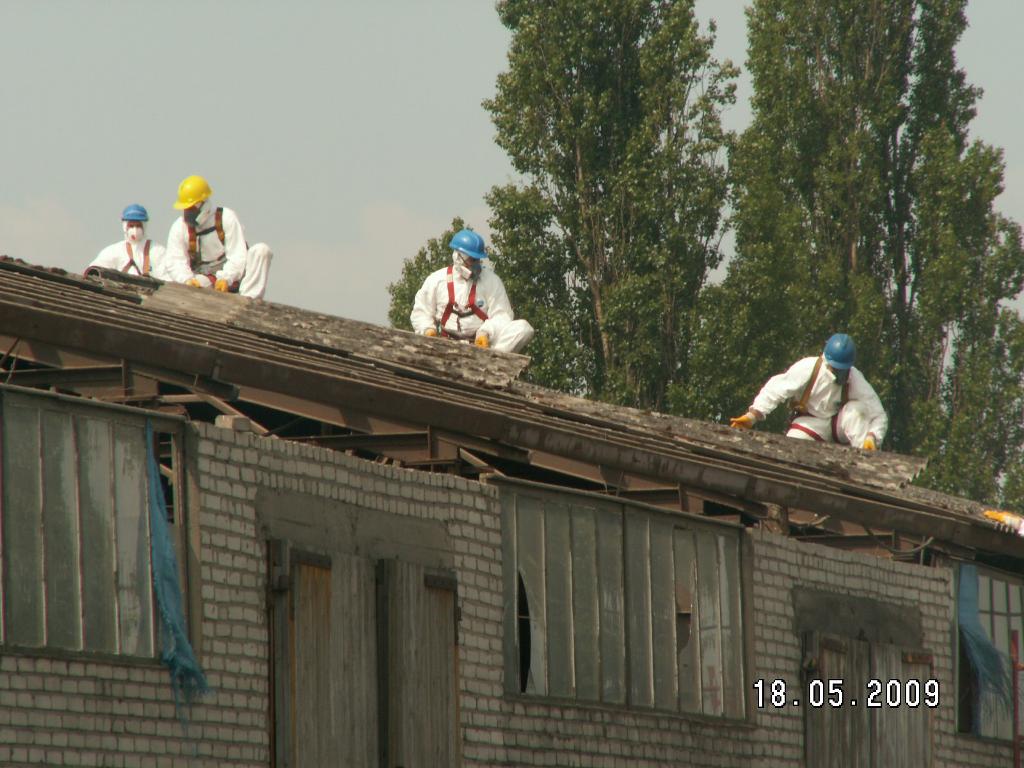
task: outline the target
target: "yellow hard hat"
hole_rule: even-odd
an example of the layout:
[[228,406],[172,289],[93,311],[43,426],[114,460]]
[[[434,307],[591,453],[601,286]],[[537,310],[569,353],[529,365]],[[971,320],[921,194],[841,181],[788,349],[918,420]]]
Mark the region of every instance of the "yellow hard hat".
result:
[[173,207],[179,210],[184,210],[210,198],[213,193],[208,183],[203,177],[196,175],[191,175],[184,179],[179,186],[178,193],[178,198]]

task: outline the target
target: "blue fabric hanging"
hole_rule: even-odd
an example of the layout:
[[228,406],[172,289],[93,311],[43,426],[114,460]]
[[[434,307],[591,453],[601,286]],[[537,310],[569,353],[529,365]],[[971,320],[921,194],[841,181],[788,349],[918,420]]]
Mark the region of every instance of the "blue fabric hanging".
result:
[[191,704],[196,697],[210,691],[206,678],[196,658],[187,636],[177,561],[166,518],[166,504],[160,480],[159,467],[154,445],[154,433],[151,421],[146,419],[147,468],[149,491],[149,509],[153,583],[161,626],[162,649],[161,660],[169,669],[176,705]]
[[1008,707],[1012,706],[1012,682],[1009,657],[995,647],[982,626],[979,616],[979,586],[977,566],[961,562],[958,572],[957,618],[966,653],[977,676],[979,695],[989,697],[995,705]]

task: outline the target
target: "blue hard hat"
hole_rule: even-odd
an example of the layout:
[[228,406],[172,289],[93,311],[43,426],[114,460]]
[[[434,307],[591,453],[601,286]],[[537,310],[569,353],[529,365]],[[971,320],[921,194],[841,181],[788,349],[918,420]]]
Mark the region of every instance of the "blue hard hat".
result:
[[838,333],[831,336],[825,346],[823,354],[828,365],[836,369],[843,370],[851,368],[854,364],[856,351],[854,343],[850,336],[844,333]]
[[449,243],[449,247],[453,249],[461,252],[475,259],[483,259],[487,257],[484,240],[480,235],[469,229],[463,229],[454,235]]
[[149,219],[147,211],[142,205],[136,204],[131,204],[124,208],[121,219],[124,221],[138,221],[145,222]]

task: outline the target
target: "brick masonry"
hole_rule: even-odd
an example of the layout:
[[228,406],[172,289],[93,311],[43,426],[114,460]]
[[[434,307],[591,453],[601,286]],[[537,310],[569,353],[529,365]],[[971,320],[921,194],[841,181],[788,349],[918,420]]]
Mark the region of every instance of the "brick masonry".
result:
[[[461,611],[460,638],[461,736],[465,766],[590,766],[609,768],[680,765],[701,766],[803,766],[803,713],[795,709],[754,711],[748,724],[591,706],[567,706],[503,695],[501,537],[497,490],[453,476],[427,474],[366,462],[332,451],[195,423],[199,492],[202,625],[201,659],[215,693],[191,709],[186,730],[177,718],[166,672],[157,662],[121,663],[84,658],[0,655],[0,765],[109,766],[267,766],[271,762],[265,557],[254,504],[258,488],[282,489],[345,502],[360,509],[444,522],[453,543]],[[955,734],[952,641],[953,596],[950,572],[882,560],[751,531],[753,562],[754,656],[750,678],[782,679],[799,688],[800,649],[790,591],[795,584],[920,608],[927,649],[933,653],[943,701],[933,718],[935,766],[1007,766],[1011,761],[1009,747]]]

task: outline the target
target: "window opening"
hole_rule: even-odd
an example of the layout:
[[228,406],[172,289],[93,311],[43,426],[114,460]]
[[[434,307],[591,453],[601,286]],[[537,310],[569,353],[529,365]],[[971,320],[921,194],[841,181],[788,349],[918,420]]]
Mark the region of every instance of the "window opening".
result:
[[1010,638],[1012,631],[1024,629],[1024,611],[1021,604],[1024,586],[1017,580],[994,571],[983,571],[973,564],[962,563],[958,570],[957,603],[959,669],[957,698],[958,730],[989,738],[1012,739],[1012,686],[1010,654]]
[[531,626],[529,600],[521,571],[518,575],[517,604],[517,621],[519,656],[519,686],[520,692],[526,692],[529,678],[531,653]]
[[159,433],[155,433],[155,452],[158,460],[161,486],[165,503],[165,518],[170,525],[177,524],[175,491],[177,483],[176,472],[174,436],[169,433]]

